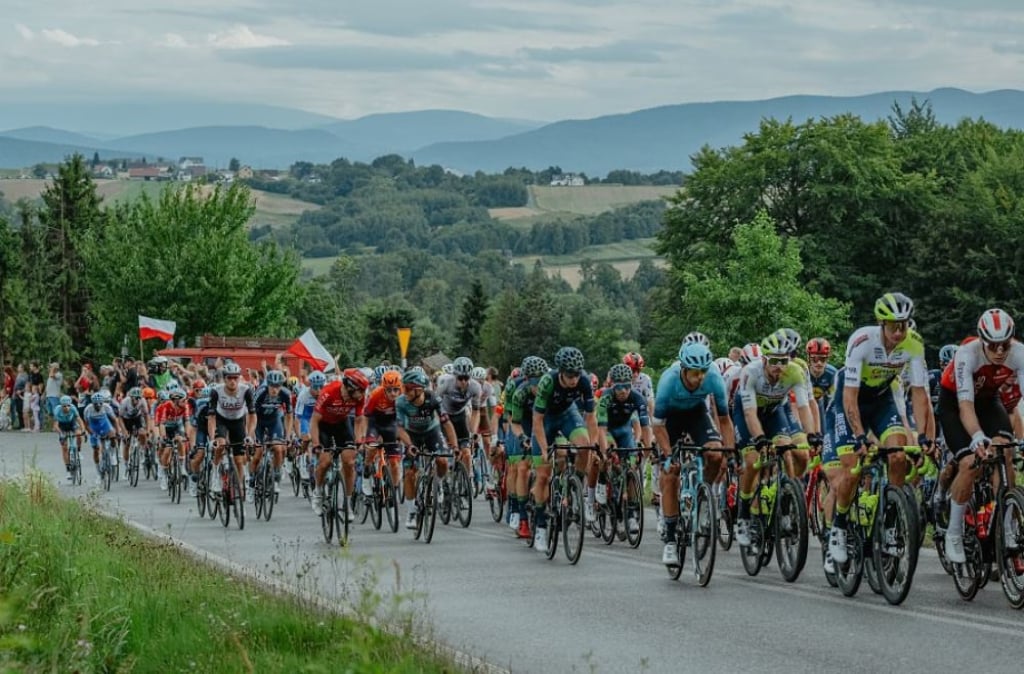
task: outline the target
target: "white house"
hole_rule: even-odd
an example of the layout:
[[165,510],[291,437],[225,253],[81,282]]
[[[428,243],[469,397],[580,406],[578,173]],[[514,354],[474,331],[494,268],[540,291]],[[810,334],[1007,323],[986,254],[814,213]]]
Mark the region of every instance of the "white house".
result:
[[553,177],[549,184],[552,186],[584,186],[585,182],[582,176],[573,173],[569,173]]

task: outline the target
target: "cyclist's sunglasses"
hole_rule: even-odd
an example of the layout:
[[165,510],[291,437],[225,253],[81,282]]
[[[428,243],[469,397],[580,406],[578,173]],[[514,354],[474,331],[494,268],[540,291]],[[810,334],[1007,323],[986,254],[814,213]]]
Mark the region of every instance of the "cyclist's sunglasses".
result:
[[614,384],[614,390],[618,392],[621,391],[627,391],[631,389],[631,384],[626,383]]
[[459,381],[467,381],[470,379],[469,375],[457,375],[456,378]]
[[1012,338],[1001,342],[985,342],[985,346],[991,351],[997,353],[1003,353],[1008,351],[1012,344]]
[[790,361],[789,357],[783,356],[769,356],[765,358],[768,366],[783,366],[787,365]]
[[816,363],[827,362],[829,357],[825,356],[816,355],[814,356],[809,356],[809,361]]

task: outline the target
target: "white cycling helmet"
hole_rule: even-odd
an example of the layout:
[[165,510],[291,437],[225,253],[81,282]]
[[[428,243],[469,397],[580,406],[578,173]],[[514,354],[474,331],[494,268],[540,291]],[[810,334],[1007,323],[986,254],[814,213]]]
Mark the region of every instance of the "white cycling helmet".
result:
[[1015,332],[1014,322],[1007,312],[998,308],[992,308],[983,313],[978,322],[977,329],[979,337],[987,343],[999,343],[1004,342],[1012,338]]

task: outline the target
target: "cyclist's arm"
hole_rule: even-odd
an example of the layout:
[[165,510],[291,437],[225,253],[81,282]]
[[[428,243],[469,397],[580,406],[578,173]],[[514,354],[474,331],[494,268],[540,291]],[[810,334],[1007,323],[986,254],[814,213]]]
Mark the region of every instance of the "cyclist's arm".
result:
[[449,418],[445,415],[441,422],[444,433],[450,448],[454,449],[458,448],[458,442],[454,426]]
[[321,416],[319,412],[314,411],[311,417],[309,425],[309,433],[310,441],[312,446],[320,446],[320,438],[319,427]]
[[355,419],[354,434],[356,439],[359,440],[365,438],[368,430],[368,417],[364,415],[360,415]]
[[735,435],[733,423],[731,418],[727,412],[719,415],[720,432],[723,440],[723,446],[728,447],[735,447]]

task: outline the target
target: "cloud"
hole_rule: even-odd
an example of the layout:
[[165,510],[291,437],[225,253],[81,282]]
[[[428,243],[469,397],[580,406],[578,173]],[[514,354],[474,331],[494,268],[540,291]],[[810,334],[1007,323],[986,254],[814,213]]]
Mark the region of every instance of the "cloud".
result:
[[675,48],[671,45],[639,41],[620,41],[604,45],[569,48],[563,47],[541,48],[525,48],[520,51],[531,59],[552,63],[575,62],[610,63],[657,63],[664,60],[662,52]]
[[253,33],[246,25],[239,24],[219,33],[210,33],[207,37],[207,42],[210,46],[220,49],[249,49],[285,46],[291,44],[288,40],[272,36]]
[[175,49],[182,49],[189,48],[192,46],[182,35],[175,33],[165,33],[163,37],[157,43],[158,46]]
[[1024,42],[1017,40],[1007,40],[1003,41],[997,42],[992,45],[993,51],[999,54],[1024,54]]
[[472,52],[458,51],[451,53],[391,48],[362,46],[282,46],[250,51],[230,52],[221,55],[224,60],[277,69],[304,69],[338,71],[392,72],[473,68],[483,64],[485,59],[494,60]]
[[35,36],[33,31],[22,23],[15,24],[15,29],[19,34],[25,41],[29,41],[33,40]]
[[93,38],[79,37],[72,34],[61,29],[43,29],[39,32],[43,38],[61,46],[72,48],[84,46],[88,47],[100,46],[99,40]]

